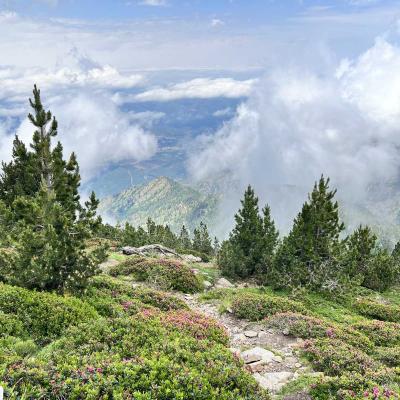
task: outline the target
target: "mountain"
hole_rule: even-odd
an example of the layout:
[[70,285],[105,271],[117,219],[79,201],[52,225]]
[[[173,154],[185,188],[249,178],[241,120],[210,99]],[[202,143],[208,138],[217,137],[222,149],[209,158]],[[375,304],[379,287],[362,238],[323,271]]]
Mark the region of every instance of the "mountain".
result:
[[168,224],[174,231],[178,232],[184,223],[191,231],[202,221],[210,225],[216,214],[217,206],[217,197],[210,194],[205,194],[193,188],[166,177],[159,177],[148,183],[137,185],[123,191],[116,195],[108,197],[101,201],[99,209],[101,215],[107,220],[122,222],[129,222],[135,226],[144,226],[149,216],[158,224]]

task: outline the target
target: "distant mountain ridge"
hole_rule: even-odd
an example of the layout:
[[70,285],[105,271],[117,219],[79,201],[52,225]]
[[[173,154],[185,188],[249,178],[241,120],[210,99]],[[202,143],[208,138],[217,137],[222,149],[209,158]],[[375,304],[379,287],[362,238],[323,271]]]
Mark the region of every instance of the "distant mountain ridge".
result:
[[100,213],[106,220],[110,220],[114,222],[128,222],[136,226],[144,226],[149,216],[158,224],[168,224],[172,230],[179,232],[183,224],[188,227],[191,232],[202,221],[207,224],[211,224],[216,214],[218,199],[215,195],[204,193],[167,177],[162,176],[155,179],[148,183],[137,185],[123,191],[116,195],[105,198],[101,201],[99,209]]

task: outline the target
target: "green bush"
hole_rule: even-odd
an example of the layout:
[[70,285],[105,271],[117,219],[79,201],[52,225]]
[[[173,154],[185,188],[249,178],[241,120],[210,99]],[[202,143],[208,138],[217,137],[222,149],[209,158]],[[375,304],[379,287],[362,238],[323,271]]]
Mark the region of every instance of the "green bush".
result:
[[379,303],[375,301],[368,299],[359,299],[354,303],[354,307],[357,312],[362,315],[371,318],[384,321],[396,322],[400,322],[400,306]]
[[306,313],[306,310],[301,303],[281,297],[254,293],[239,293],[233,296],[232,307],[233,312],[236,317],[256,321],[261,320],[269,316],[279,313],[291,311],[294,312],[301,312]]
[[356,329],[366,335],[375,345],[380,346],[395,346],[400,345],[400,324],[390,322],[378,321],[374,320],[370,321],[359,322],[352,325],[353,328]]
[[329,376],[324,376],[317,382],[311,386],[309,393],[312,399],[324,400],[339,399],[349,400],[352,399],[399,399],[399,391],[397,385],[393,384],[395,377],[394,372],[385,368],[381,368],[376,370],[369,370],[362,374],[355,372],[346,372],[342,375],[333,377]]
[[136,257],[131,257],[122,263],[110,269],[109,273],[113,276],[122,275],[131,275],[136,280],[150,283],[157,287],[167,290],[176,290],[188,293],[193,293],[203,290],[203,285],[201,281],[187,265],[179,261],[171,259],[151,258],[153,259]]
[[14,398],[45,398],[92,399],[179,400],[265,400],[269,398],[267,393],[260,389],[256,382],[242,367],[241,362],[234,357],[227,347],[213,340],[212,330],[202,339],[187,334],[180,325],[169,324],[159,318],[159,313],[142,313],[134,318],[101,319],[70,329],[65,337],[52,344],[32,358],[23,359],[20,363],[7,365],[0,377],[7,399],[12,389]]
[[396,346],[398,347],[385,347],[377,348],[376,351],[376,359],[388,366],[392,367],[396,367],[400,365],[400,346]]
[[162,322],[167,325],[174,327],[193,336],[197,339],[210,339],[216,342],[228,345],[229,341],[229,337],[225,329],[216,321],[199,313],[191,311],[172,311],[174,312],[169,312],[163,315]]
[[21,320],[14,314],[6,314],[0,311],[0,337],[11,336],[22,337],[26,337],[28,334]]
[[272,327],[281,330],[286,330],[293,336],[305,339],[328,338],[338,339],[353,346],[368,352],[374,346],[367,336],[356,330],[351,327],[347,327],[320,319],[315,317],[307,316],[298,313],[288,312],[286,313],[278,313],[266,319],[266,323],[268,327]]
[[346,372],[355,372],[363,374],[374,366],[374,361],[364,352],[338,339],[326,338],[307,341],[304,349],[305,355],[312,364],[313,368],[318,371],[321,371],[330,376],[339,376]]
[[36,340],[42,344],[58,337],[70,326],[98,318],[99,316],[95,309],[89,305],[74,297],[62,296],[45,292],[36,292],[21,288],[0,284],[0,311],[6,314],[15,315],[18,320],[22,322],[24,329]]
[[120,314],[121,310],[119,306],[127,302],[138,301],[142,304],[153,306],[162,310],[176,310],[188,308],[184,301],[168,293],[144,287],[133,287],[128,282],[124,282],[107,275],[101,275],[92,279],[86,292],[83,297],[88,302],[93,305],[100,314],[104,316],[114,316]]

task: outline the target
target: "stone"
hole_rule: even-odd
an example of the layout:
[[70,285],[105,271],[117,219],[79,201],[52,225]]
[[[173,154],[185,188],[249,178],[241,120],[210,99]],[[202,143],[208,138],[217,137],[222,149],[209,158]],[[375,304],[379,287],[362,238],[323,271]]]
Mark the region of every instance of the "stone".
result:
[[274,330],[273,329],[269,329],[266,331],[270,334],[274,334]]
[[288,336],[290,333],[289,329],[286,328],[282,331],[283,335]]
[[231,282],[224,278],[219,278],[215,285],[215,288],[234,288],[234,286]]
[[301,368],[302,364],[300,363],[295,363],[295,368]]
[[203,285],[205,289],[208,289],[212,287],[212,283],[206,280],[204,282],[203,280]]
[[232,308],[228,307],[227,306],[226,311],[231,314],[233,313],[233,312]]
[[195,256],[191,254],[185,254],[183,255],[180,256],[186,261],[189,262],[197,263],[195,262],[202,262],[202,259],[199,257]]
[[278,363],[282,363],[283,361],[282,357],[278,355],[276,357],[275,355],[274,361]]
[[254,377],[261,387],[268,390],[273,393],[278,392],[282,387],[288,383],[293,376],[293,373],[288,371],[283,371],[279,372],[271,372],[263,374],[262,375],[258,373],[254,374]]
[[258,336],[258,333],[256,331],[248,330],[249,331],[244,331],[244,335],[248,338],[254,338]]
[[[255,347],[248,350],[244,351],[241,355],[243,359],[246,364],[253,362],[260,361],[262,360],[265,363],[269,363],[274,361],[275,355],[271,351],[264,349],[260,347]],[[248,361],[251,360],[253,361]]]
[[255,373],[262,372],[264,368],[265,364],[262,360],[260,361],[248,364],[247,367],[247,368],[251,373]]

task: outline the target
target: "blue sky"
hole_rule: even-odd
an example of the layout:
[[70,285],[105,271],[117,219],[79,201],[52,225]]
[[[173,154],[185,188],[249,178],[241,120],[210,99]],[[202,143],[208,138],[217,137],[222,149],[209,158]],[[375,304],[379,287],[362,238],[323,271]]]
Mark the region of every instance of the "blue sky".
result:
[[[378,142],[373,134],[360,136],[359,132],[377,132],[375,125],[385,114],[389,122],[400,108],[399,39],[400,1],[388,0],[284,1],[260,0],[0,0],[0,158],[9,159],[11,142],[15,132],[28,141],[33,131],[26,120],[27,100],[34,82],[42,88],[46,103],[54,112],[60,121],[60,135],[67,151],[77,150],[84,181],[99,179],[113,168],[121,165],[153,175],[171,171],[179,177],[191,176],[194,180],[231,171],[245,160],[240,168],[242,181],[257,181],[258,171],[271,171],[271,161],[263,165],[262,160],[274,159],[272,173],[265,173],[271,181],[280,180],[290,183],[298,181],[299,165],[307,165],[307,180],[325,169],[342,180],[347,176],[336,161],[320,152],[320,148],[335,148],[330,141],[358,138],[361,148],[370,152],[359,156],[368,158],[372,151],[369,144]],[[381,143],[390,148],[396,135],[391,124],[382,132],[379,124],[380,136],[391,139]],[[351,155],[343,164],[350,169],[366,167],[362,162],[355,166]],[[269,147],[270,136],[280,138],[272,151]],[[380,148],[382,158],[394,160],[389,151]],[[331,92],[331,98],[317,100],[326,90]],[[298,167],[282,169],[288,161]],[[384,162],[385,169],[391,172],[393,165]],[[354,142],[346,142],[354,155]],[[376,119],[365,126],[366,118]],[[296,143],[296,150],[287,144]],[[338,144],[338,153],[345,151]],[[253,148],[259,139],[261,144]]]

